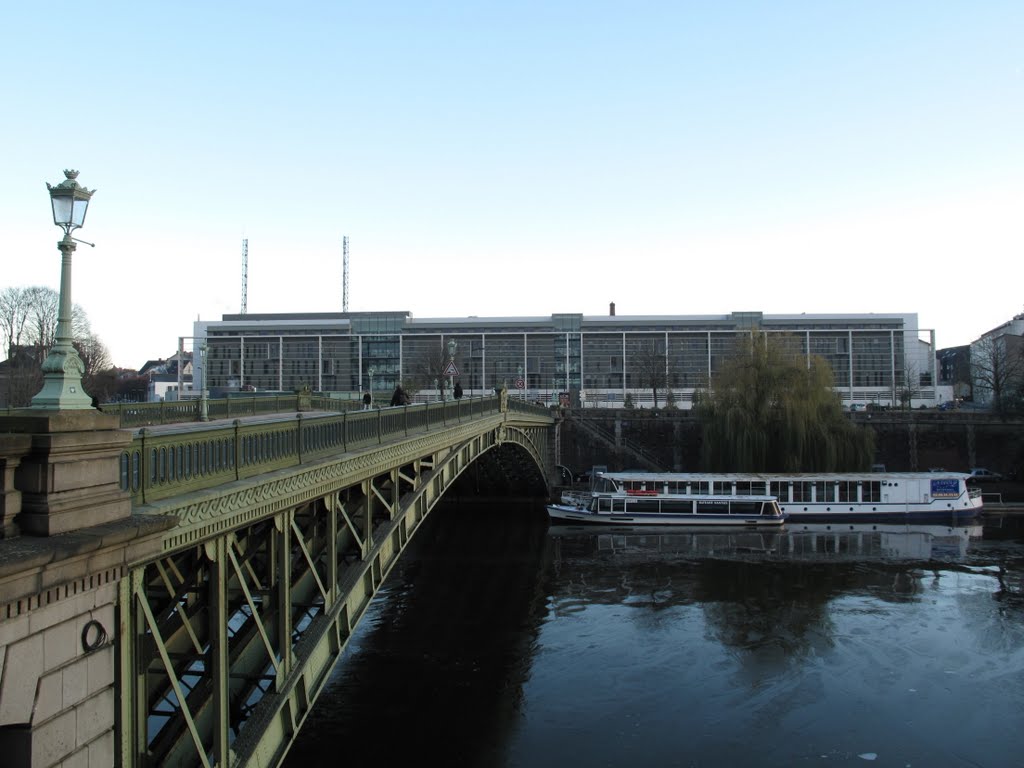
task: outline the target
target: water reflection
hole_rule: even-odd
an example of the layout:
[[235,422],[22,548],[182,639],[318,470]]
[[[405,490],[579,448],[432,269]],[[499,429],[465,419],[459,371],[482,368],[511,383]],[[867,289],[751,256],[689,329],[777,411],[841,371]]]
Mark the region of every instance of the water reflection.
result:
[[[632,724],[615,738],[596,731],[575,747],[596,764],[627,765],[639,755],[649,764],[712,765],[780,765],[877,759],[880,765],[1022,765],[1019,751],[1024,742],[1014,722],[1024,700],[1024,617],[1021,612],[1021,545],[984,540],[982,527],[860,526],[800,526],[797,530],[740,532],[697,530],[593,532],[551,528],[554,573],[549,618],[538,640],[542,649],[563,649],[539,653],[525,695],[528,711],[540,708],[549,728],[573,732],[573,716],[548,703],[556,695],[588,703],[597,689],[599,706],[581,705],[590,717]],[[536,728],[520,734],[530,754],[549,739]],[[573,679],[559,670],[572,665],[586,658],[590,676]],[[634,712],[636,700],[648,704]]]
[[972,526],[853,524],[801,524],[771,531],[748,530],[738,531],[710,528],[672,528],[660,529],[624,527],[607,532],[581,526],[550,526],[549,533],[556,541],[556,552],[567,546],[586,546],[624,556],[641,556],[655,552],[668,557],[756,559],[760,560],[776,558],[791,561],[795,559],[885,559],[948,560],[962,558],[967,554],[970,541],[983,539],[984,528],[980,523]]
[[1020,535],[992,539],[985,528],[975,527],[789,526],[780,531],[549,529],[545,515],[462,513],[431,518],[357,635],[287,764],[305,767],[345,762],[430,760],[453,766],[769,766],[859,764],[872,758],[878,766],[1024,766],[1024,738],[1018,722],[1024,703],[1024,553]]

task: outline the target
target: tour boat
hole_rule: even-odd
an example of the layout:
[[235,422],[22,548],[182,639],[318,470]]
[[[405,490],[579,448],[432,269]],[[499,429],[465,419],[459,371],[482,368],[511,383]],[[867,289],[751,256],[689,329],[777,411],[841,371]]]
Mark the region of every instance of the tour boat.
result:
[[723,495],[717,496],[696,494],[664,493],[651,489],[628,489],[616,488],[613,482],[604,482],[600,477],[595,480],[595,490],[587,497],[563,497],[561,503],[549,504],[547,510],[552,523],[587,524],[628,526],[780,526],[786,519],[775,498],[765,495]]
[[660,498],[748,498],[752,496],[769,496],[775,498],[782,513],[790,523],[802,522],[907,523],[960,524],[976,519],[983,510],[981,490],[967,483],[967,473],[944,472],[796,473],[677,473],[605,472],[600,475],[600,487],[625,495],[639,492],[656,494]]

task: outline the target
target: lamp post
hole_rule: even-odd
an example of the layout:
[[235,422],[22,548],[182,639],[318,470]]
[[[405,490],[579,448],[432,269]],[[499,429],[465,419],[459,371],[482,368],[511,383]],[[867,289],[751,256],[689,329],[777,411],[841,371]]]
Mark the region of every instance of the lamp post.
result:
[[31,400],[31,408],[50,410],[81,410],[93,408],[91,399],[82,388],[81,378],[84,373],[84,365],[73,345],[72,325],[71,265],[77,242],[85,242],[71,237],[70,232],[81,227],[84,223],[89,201],[95,190],[90,191],[77,183],[77,170],[64,170],[66,179],[55,186],[47,185],[50,193],[54,224],[64,229],[64,238],[57,244],[62,256],[58,319],[54,344],[42,365],[44,377],[43,387]]
[[208,406],[207,371],[207,354],[208,348],[205,339],[200,342],[199,348],[200,356],[202,377],[201,378],[200,401],[200,421],[205,422],[209,421]]
[[[449,339],[447,343],[447,348],[449,359],[449,370],[454,370],[454,360],[458,344],[454,339]],[[448,392],[446,395],[446,399],[448,399],[454,391],[454,373],[449,373],[449,385]]]
[[375,367],[371,366],[367,370],[369,382],[369,390],[371,397],[371,405],[373,400],[373,379],[376,373]]

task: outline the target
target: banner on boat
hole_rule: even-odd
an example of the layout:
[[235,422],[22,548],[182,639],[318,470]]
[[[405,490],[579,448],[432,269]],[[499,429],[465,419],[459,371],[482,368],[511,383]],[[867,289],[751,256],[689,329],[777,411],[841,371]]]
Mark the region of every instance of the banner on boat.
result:
[[958,478],[940,478],[931,480],[931,494],[933,498],[958,498],[960,494],[960,484]]

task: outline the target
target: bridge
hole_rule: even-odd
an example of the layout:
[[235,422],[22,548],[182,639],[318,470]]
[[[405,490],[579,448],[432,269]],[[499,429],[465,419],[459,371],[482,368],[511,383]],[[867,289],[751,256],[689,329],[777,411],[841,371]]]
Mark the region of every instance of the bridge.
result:
[[547,497],[557,458],[556,421],[549,410],[509,398],[505,392],[494,396],[334,414],[298,397],[287,413],[232,415],[212,401],[204,422],[162,423],[138,411],[16,411],[0,419],[0,750],[6,766],[275,766],[281,762],[358,623],[421,524],[442,499],[454,496]]

